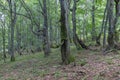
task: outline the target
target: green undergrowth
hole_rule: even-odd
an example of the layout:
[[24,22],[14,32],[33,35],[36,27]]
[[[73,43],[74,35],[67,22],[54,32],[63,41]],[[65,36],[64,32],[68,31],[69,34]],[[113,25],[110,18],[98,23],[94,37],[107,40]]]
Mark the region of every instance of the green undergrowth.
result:
[[[44,53],[43,52],[39,52],[34,54],[29,54],[20,56],[16,54],[15,56],[16,60],[15,62],[10,62],[10,57],[8,56],[7,60],[6,58],[6,62],[5,64],[3,60],[0,61],[0,80],[43,80],[43,76],[44,78],[45,76],[50,74],[51,73],[54,77],[57,80],[59,76],[60,77],[62,76],[66,77],[67,75],[67,73],[63,73],[60,69],[55,69],[57,68],[61,68],[62,66],[61,64],[60,66],[61,60],[60,48],[56,48],[58,49],[52,49],[52,52],[51,52],[49,57],[44,57]],[[120,55],[108,56],[94,55],[97,53],[92,51],[89,51],[85,50],[87,51],[81,50],[77,51],[75,47],[73,46],[71,46],[71,54],[69,58],[70,60],[68,61],[73,62],[75,61],[77,65],[80,65],[81,67],[85,65],[88,66],[85,64],[88,64],[88,57],[92,56],[93,54],[94,56],[93,57],[95,61],[103,61],[109,64],[113,64],[112,59],[120,59]],[[94,80],[97,80],[99,77],[99,75],[98,75],[94,77]],[[38,79],[33,79],[37,77],[38,77],[40,78]],[[82,80],[84,80],[83,78]]]
[[[51,52],[50,56],[45,58],[43,52],[36,53],[34,54],[24,55],[20,56],[16,55],[16,61],[12,62],[11,63],[9,57],[7,60],[6,58],[6,63],[3,63],[3,61],[0,61],[0,80],[14,80],[14,79],[16,80],[20,78],[20,80],[24,80],[25,78],[25,80],[30,77],[37,76],[43,76],[43,75],[48,73],[49,67],[54,66],[59,66],[60,60],[61,62],[60,55],[60,51],[59,53],[58,49],[52,49],[52,54]],[[10,76],[6,79],[4,79],[4,77],[5,75],[12,75]],[[17,76],[14,76],[15,74],[13,76],[12,74],[12,72],[15,73],[15,71]]]
[[[60,50],[59,48],[57,49],[52,49],[52,52],[51,52],[49,57],[44,57],[44,53],[43,52],[39,52],[34,54],[30,54],[19,56],[17,53],[15,56],[16,60],[15,58],[16,61],[12,62],[10,62],[10,56],[8,56],[5,63],[4,62],[2,59],[0,62],[0,80],[19,80],[17,79],[24,80],[28,80],[26,79],[36,77],[38,76],[43,77],[49,73],[50,72],[49,69],[53,67],[58,67],[62,65],[60,65],[61,61],[61,57]],[[75,58],[74,56],[75,56],[77,52],[75,48],[76,47],[71,47],[71,55],[74,55],[70,57],[71,62],[72,62],[76,59]],[[60,75],[60,72],[58,71],[57,70],[54,76],[57,77]],[[10,75],[6,78],[8,79],[5,79],[5,75]]]

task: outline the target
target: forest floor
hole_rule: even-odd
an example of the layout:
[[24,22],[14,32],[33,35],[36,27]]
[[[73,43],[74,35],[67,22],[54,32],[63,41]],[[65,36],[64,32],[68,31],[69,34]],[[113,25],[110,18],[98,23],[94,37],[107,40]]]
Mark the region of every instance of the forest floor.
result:
[[10,62],[8,58],[5,64],[3,61],[0,61],[0,80],[120,80],[120,54],[117,53],[111,52],[105,55],[103,55],[103,52],[98,49],[100,48],[95,47],[91,47],[95,49],[94,51],[88,50],[82,50],[78,51],[74,48],[72,48],[71,53],[71,54],[75,55],[76,61],[76,66],[72,65],[75,63],[71,63],[70,65],[60,65],[61,60],[60,55],[59,49],[53,49],[51,54],[49,57],[45,58],[44,57],[43,52],[39,53],[24,55],[20,56],[16,56],[16,61],[14,62]]

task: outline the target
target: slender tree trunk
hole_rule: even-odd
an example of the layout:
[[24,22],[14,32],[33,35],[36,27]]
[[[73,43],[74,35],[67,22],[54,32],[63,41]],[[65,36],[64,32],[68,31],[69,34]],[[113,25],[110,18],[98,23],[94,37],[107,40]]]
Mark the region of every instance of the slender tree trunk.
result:
[[[48,7],[48,18],[49,30],[49,36],[50,44],[49,42],[50,46],[52,46],[53,42],[53,30],[52,23],[52,19],[50,9],[52,7]],[[50,1],[51,0],[48,0],[48,6],[51,6]]]
[[21,35],[19,27],[21,27],[21,23],[20,22],[19,26],[16,27],[16,36],[17,40],[16,38],[17,42],[17,51],[19,55],[23,55],[22,54],[20,50],[21,42]]
[[[16,3],[14,0],[12,1],[10,1],[12,0],[8,1],[9,7],[10,12],[9,10],[10,16],[10,43],[9,46],[10,44],[10,49],[11,61],[15,61],[14,52],[14,29],[16,21]],[[15,13],[13,13],[14,11]]]
[[5,40],[6,42],[5,35],[5,30],[6,32],[5,27],[5,21],[3,21],[2,29],[2,33],[3,45],[3,55],[4,63],[6,58],[7,58],[6,53],[6,51],[5,48],[6,50],[5,45]]
[[[107,27],[108,19],[108,15],[107,13],[106,18],[104,27],[103,34],[104,32],[103,41],[103,49],[106,45],[106,35]],[[108,11],[107,12],[108,14]]]
[[50,52],[50,47],[48,35],[48,22],[47,9],[46,0],[43,0],[43,11],[44,15],[43,13],[44,17],[44,24],[43,33],[44,41],[43,39],[44,43],[43,48],[45,55],[46,58],[49,54]]
[[80,50],[80,47],[87,49],[89,48],[84,44],[82,40],[79,40],[79,39],[76,33],[76,0],[72,0],[74,1],[72,13],[72,17],[73,29],[73,40],[78,50],[79,48]]
[[103,28],[107,25],[105,25],[106,23],[106,15],[108,7],[108,0],[107,1],[107,2],[104,12],[104,17],[103,17],[101,29],[99,34],[96,38],[96,43],[98,46],[101,45],[100,41],[102,33],[104,32],[102,31],[106,29]]
[[10,47],[11,50],[10,52],[11,56],[11,61],[15,61],[14,52],[14,24],[11,24],[11,44],[10,42],[11,48]]
[[92,4],[93,2],[92,7],[92,40],[96,40],[96,36],[95,23],[95,0],[92,0]]
[[[103,26],[103,34],[104,32],[103,39],[103,48],[105,48],[106,44],[106,39],[107,41],[106,34],[108,25],[106,24],[108,24],[109,14],[109,9],[110,5],[109,0],[107,0],[106,8],[105,11],[107,14],[105,16],[105,20],[102,26]],[[104,12],[104,14],[105,14],[105,13]]]
[[[56,38],[54,38],[56,42],[57,45],[59,45],[61,41],[60,34],[60,27],[58,27],[58,23],[59,22],[55,21],[55,25],[54,29]],[[57,0],[54,2],[56,3],[55,8],[55,13],[58,14],[58,6],[59,8],[57,1]],[[58,20],[59,17],[57,16],[56,15],[55,20]]]
[[74,1],[72,12],[72,17],[73,29],[73,38],[74,44],[75,44],[77,49],[80,49],[81,48],[78,42],[77,41],[76,26],[76,0],[72,0]]

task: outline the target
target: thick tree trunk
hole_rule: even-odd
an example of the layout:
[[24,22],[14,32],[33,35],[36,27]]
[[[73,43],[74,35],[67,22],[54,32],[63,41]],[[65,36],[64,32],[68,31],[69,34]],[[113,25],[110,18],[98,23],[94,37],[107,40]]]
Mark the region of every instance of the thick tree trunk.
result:
[[[110,0],[110,4],[109,13],[109,25],[108,38],[108,47],[109,49],[114,48],[118,47],[117,46],[117,44],[116,37],[117,39],[116,33],[117,35],[116,26],[118,25],[116,25],[118,21],[119,16],[120,14],[119,13],[119,9],[120,5],[119,4],[119,0],[115,0]],[[113,7],[114,9],[114,1],[115,1],[116,5],[115,3],[116,7],[115,6],[116,14],[114,19],[114,14],[113,9],[114,11]]]
[[70,62],[69,63],[70,50],[69,47],[70,49],[69,45],[69,41],[68,30],[67,26],[68,28],[67,23],[68,18],[67,20],[68,17],[68,13],[66,9],[68,7],[67,2],[68,1],[62,0],[58,0],[60,1],[61,11],[61,19],[60,20],[61,24],[60,29],[61,27],[61,43],[62,43],[61,47],[61,51],[62,63],[65,64],[69,64]]
[[114,3],[113,5],[114,0],[110,0],[110,4],[109,13],[109,24],[108,37],[108,44],[109,48],[114,48],[115,45],[114,40],[114,25],[113,21],[114,23],[113,16],[113,11]]

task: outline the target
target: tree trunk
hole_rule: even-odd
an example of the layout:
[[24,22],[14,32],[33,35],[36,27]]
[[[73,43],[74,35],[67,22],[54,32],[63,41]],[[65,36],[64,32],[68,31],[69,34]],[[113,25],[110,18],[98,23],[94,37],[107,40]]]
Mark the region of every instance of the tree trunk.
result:
[[108,0],[107,1],[107,2],[104,12],[104,17],[103,17],[101,29],[99,34],[96,38],[96,43],[98,46],[101,45],[100,41],[102,33],[104,32],[102,31],[106,29],[103,28],[107,25],[105,25],[106,23],[106,13],[108,16],[107,12],[108,6]]
[[68,29],[67,21],[68,19],[67,20],[68,16],[68,12],[67,8],[68,6],[67,1],[63,0],[58,0],[60,1],[61,13],[61,19],[60,20],[61,24],[60,29],[61,27],[61,43],[62,43],[61,47],[61,51],[62,63],[65,64],[69,64],[70,62],[69,61],[70,51],[69,47],[70,49],[69,42]]
[[[10,16],[10,43],[9,46],[10,44],[10,49],[11,61],[15,61],[14,52],[14,29],[16,21],[16,3],[15,1],[10,1],[12,0],[8,1],[9,7],[10,12],[9,10]],[[13,13],[14,11],[15,13]]]
[[109,48],[114,48],[115,44],[114,43],[114,25],[113,20],[114,22],[113,17],[113,11],[114,3],[113,5],[114,0],[110,0],[110,4],[109,13],[109,23],[108,36],[108,44]]
[[[19,26],[16,27],[16,36],[17,40],[16,38],[17,42],[17,51],[19,55],[23,55],[22,54],[20,50],[21,42],[21,33],[20,33],[21,21],[19,25]],[[20,18],[20,20],[21,20],[21,19]]]
[[48,22],[47,9],[46,0],[43,0],[43,4],[44,8],[43,6],[43,11],[44,15],[43,13],[44,17],[44,22],[43,35],[43,39],[44,37],[43,41],[44,43],[43,48],[45,56],[45,57],[49,56],[50,51],[50,47],[48,35]]
[[77,41],[77,37],[75,36],[77,36],[76,31],[76,0],[72,0],[74,1],[72,12],[72,17],[73,29],[73,41],[76,46],[77,49],[80,49],[81,48]]
[[[53,44],[53,32],[52,19],[50,9],[52,7],[48,7],[48,18],[49,30],[49,37],[50,42],[49,45],[50,43],[50,48]],[[48,0],[48,6],[51,6],[50,1],[51,0]]]
[[6,58],[7,58],[6,54],[5,41],[6,41],[5,36],[5,31],[6,33],[5,26],[5,19],[3,22],[2,29],[2,33],[3,45],[3,55],[4,63]]
[[120,7],[120,0],[114,0],[115,4],[115,11],[116,13],[114,21],[114,34],[115,44],[117,44],[119,40],[119,36],[117,30],[116,30],[118,19],[120,15],[120,9],[119,11]]
[[106,13],[108,14],[106,14],[104,23],[103,28],[103,34],[104,32],[103,41],[103,48],[105,48],[106,44],[106,39],[107,41],[106,36],[107,28],[108,26],[107,25],[109,17],[109,6],[110,8],[109,0],[107,0],[106,9]]
[[95,23],[95,0],[92,0],[92,4],[93,2],[92,7],[92,40],[96,40],[96,36]]
[[81,39],[80,41],[76,33],[76,2],[78,1],[74,0],[74,2],[72,12],[72,17],[73,29],[73,40],[75,44],[77,49],[80,49],[81,47],[85,49],[88,49],[86,45],[85,45]]

